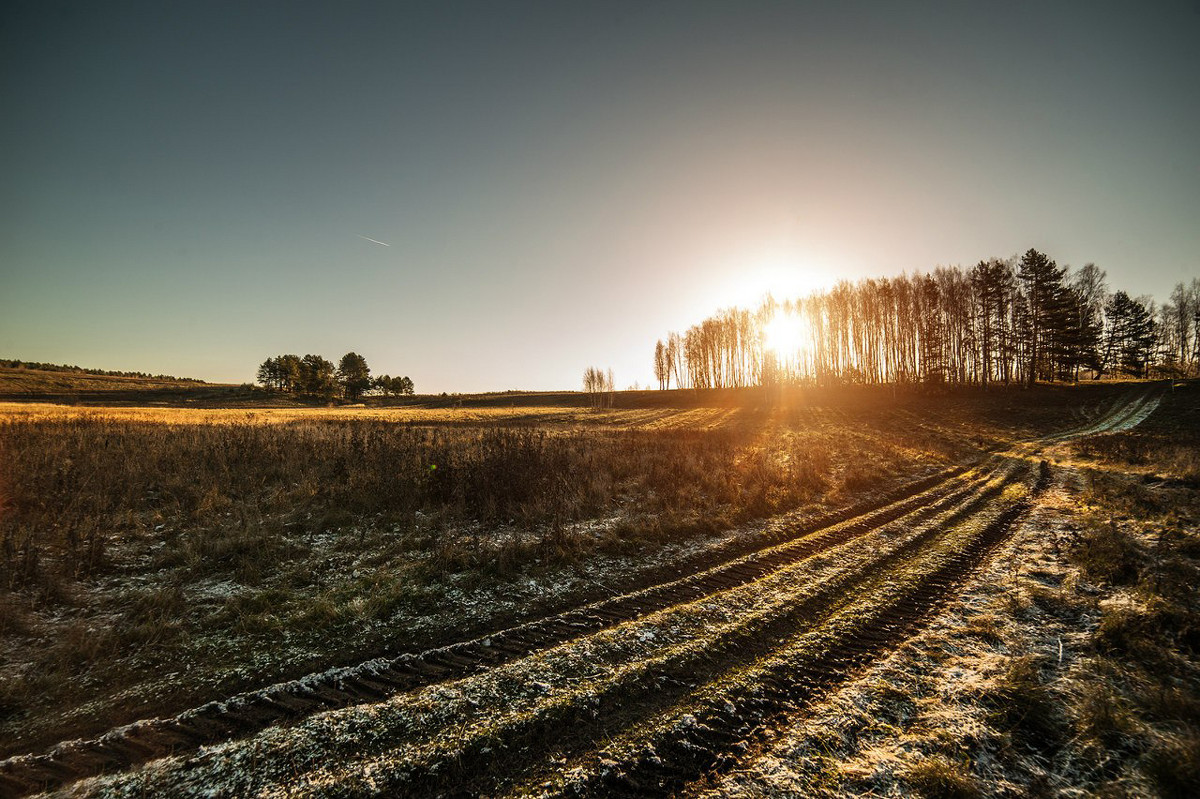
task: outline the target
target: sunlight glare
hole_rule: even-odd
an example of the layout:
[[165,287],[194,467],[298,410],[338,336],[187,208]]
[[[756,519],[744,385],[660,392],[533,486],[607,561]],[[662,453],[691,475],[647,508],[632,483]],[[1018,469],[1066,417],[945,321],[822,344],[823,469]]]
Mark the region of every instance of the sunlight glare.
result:
[[797,352],[806,346],[809,331],[806,324],[800,317],[789,314],[777,314],[763,328],[764,346],[778,355],[789,355]]
[[756,308],[769,293],[777,301],[797,299],[823,290],[832,282],[823,270],[791,253],[769,253],[749,262],[739,269],[723,292],[722,305],[735,305],[745,308]]

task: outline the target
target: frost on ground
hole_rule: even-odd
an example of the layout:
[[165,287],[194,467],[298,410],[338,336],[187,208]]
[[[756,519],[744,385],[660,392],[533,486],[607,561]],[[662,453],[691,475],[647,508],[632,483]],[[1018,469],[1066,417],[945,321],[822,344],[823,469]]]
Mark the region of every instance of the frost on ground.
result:
[[[701,550],[732,544],[741,552],[791,511],[829,512],[955,464],[974,463],[982,452],[1018,437],[1061,428],[1082,404],[1076,392],[1045,391],[1033,402],[983,393],[951,402],[867,390],[801,397],[796,404],[762,404],[755,394],[728,406],[628,408],[594,413],[571,408],[337,410],[283,409],[269,411],[7,406],[0,408],[0,437],[15,466],[0,561],[22,566],[0,574],[0,756],[42,751],[67,738],[90,737],[140,718],[160,716],[321,669],[444,644],[676,575]],[[1089,408],[1116,393],[1106,388],[1085,398]]]
[[247,740],[205,748],[193,756],[163,759],[129,774],[79,782],[66,790],[72,795],[152,795],[164,790],[174,795],[202,796],[215,785],[229,795],[274,791],[287,784],[289,791],[319,795],[328,791],[384,792],[454,761],[456,752],[472,749],[482,752],[532,721],[619,700],[629,682],[648,679],[662,662],[683,657],[701,658],[715,636],[758,618],[769,618],[797,599],[794,588],[799,580],[813,586],[845,569],[847,559],[869,560],[868,548],[851,546],[842,555],[811,558],[754,583],[725,591],[719,599],[670,608],[464,679],[393,697],[385,701],[320,714],[293,726],[271,728]]
[[[392,575],[380,570],[370,549],[344,545],[347,539],[387,536],[386,531],[354,529],[306,536],[306,565],[330,576],[321,601],[339,603],[335,612],[354,621],[345,628],[346,640],[433,641],[447,637],[470,637],[470,632],[504,625],[510,620],[542,615],[580,602],[581,598],[617,593],[619,588],[642,579],[640,575],[666,571],[752,541],[783,537],[822,514],[825,506],[810,506],[768,519],[661,544],[655,548],[629,553],[600,553],[578,563],[534,563],[504,581],[479,580],[471,571],[441,575],[436,579],[411,577],[411,572],[423,566],[417,558]],[[239,627],[192,634],[189,656],[179,658],[179,669],[165,670],[124,690],[105,694],[30,723],[30,727],[68,722],[103,713],[110,705],[134,706],[170,692],[182,683],[218,696],[231,685],[260,683],[263,675],[286,673],[290,664],[320,661],[327,639],[306,633],[303,623],[288,623],[292,607],[303,604],[300,598],[271,587],[252,589],[233,579],[206,578],[179,588],[162,588],[172,577],[167,571],[148,569],[144,575],[110,577],[95,592],[95,605],[116,604],[116,597],[139,590],[150,603],[166,591],[179,591],[183,603],[198,613],[219,614],[244,606],[255,627],[249,631]],[[570,535],[599,537],[626,518],[618,514],[571,525]],[[502,547],[507,537],[521,536],[521,530],[462,531],[477,546]],[[35,671],[31,655],[15,647],[5,651],[11,678]],[[355,603],[397,595],[383,614]],[[249,632],[269,637],[271,645],[245,649]],[[882,488],[858,495],[857,502],[871,502],[884,493]]]
[[[1196,796],[1196,717],[1190,730],[1148,712],[1131,710],[1137,701],[1126,687],[1138,671],[1100,654],[1104,633],[1128,606],[1148,604],[1132,590],[1093,584],[1068,556],[1084,534],[1080,498],[1089,480],[1072,465],[1057,468],[1057,481],[1013,537],[938,618],[893,655],[783,729],[770,734],[738,767],[697,787],[692,793],[706,797],[809,796]],[[1184,687],[1163,681],[1173,700],[1194,712],[1200,673],[1193,659],[1182,664]],[[1193,518],[1189,535],[1200,533]]]
[[[1029,582],[1034,569],[1042,583],[1061,583],[1066,576],[1053,559],[1048,537],[1033,535],[1032,527],[1046,521],[1036,516],[1030,519],[953,605],[941,617],[892,656],[816,708],[812,714],[784,732],[737,771],[711,787],[707,795],[910,795],[914,776],[934,770],[943,771],[945,780],[975,781],[974,771],[984,772],[996,793],[1015,792],[1045,774],[1034,760],[1021,760],[1017,769],[999,757],[1005,743],[989,722],[987,706],[980,700],[992,693],[1016,657],[1053,655],[1051,668],[1065,670],[1076,655],[1076,643],[1066,623],[1029,602],[1014,615],[1011,600],[1014,581]],[[1058,660],[1060,641],[1063,657]]]

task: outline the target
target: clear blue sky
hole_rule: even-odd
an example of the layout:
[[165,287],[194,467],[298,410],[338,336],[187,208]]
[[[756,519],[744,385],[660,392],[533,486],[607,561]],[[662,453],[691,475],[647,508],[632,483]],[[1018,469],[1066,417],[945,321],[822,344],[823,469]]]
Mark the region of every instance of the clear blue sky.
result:
[[653,342],[728,304],[832,280],[961,264],[1039,247],[1064,264],[1098,263],[1113,286],[1165,299],[1174,283],[1200,275],[1200,4],[1193,2],[882,3],[618,2],[471,3],[241,2],[9,2],[0,11],[0,356],[249,382],[262,359],[281,352],[362,353],[375,371],[410,375],[421,392],[577,388],[586,366],[613,367],[619,386],[650,382]]

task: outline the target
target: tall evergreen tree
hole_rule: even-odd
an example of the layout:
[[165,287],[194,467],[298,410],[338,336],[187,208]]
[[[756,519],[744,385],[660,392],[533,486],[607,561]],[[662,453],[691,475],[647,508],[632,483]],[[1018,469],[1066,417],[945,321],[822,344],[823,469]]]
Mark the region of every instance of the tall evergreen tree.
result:
[[971,280],[976,306],[973,320],[978,332],[978,343],[981,358],[980,383],[986,388],[991,379],[998,378],[1007,384],[1009,375],[1004,358],[1004,347],[1008,307],[1014,284],[1012,271],[1009,264],[999,259],[993,259],[986,261],[980,261],[971,272]]
[[1109,324],[1106,349],[1121,372],[1137,377],[1144,377],[1156,340],[1155,324],[1149,310],[1141,301],[1131,298],[1125,291],[1117,291],[1106,306],[1106,314]]
[[1031,248],[1022,257],[1018,265],[1017,277],[1020,282],[1026,305],[1023,330],[1026,346],[1027,364],[1026,381],[1031,388],[1039,374],[1052,378],[1054,374],[1050,357],[1053,353],[1053,342],[1062,331],[1065,319],[1063,289],[1064,270],[1060,269],[1054,261],[1044,254]]
[[371,386],[370,371],[364,357],[353,352],[348,352],[340,360],[337,371],[337,379],[342,388],[344,396],[350,401],[356,402],[364,391],[369,390]]

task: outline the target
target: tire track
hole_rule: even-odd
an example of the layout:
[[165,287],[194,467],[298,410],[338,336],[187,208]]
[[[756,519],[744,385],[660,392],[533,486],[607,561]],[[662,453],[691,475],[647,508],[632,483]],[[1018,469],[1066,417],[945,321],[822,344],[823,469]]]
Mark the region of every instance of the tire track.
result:
[[[543,796],[659,796],[676,793],[710,772],[736,765],[739,749],[763,735],[765,728],[803,710],[810,702],[849,679],[865,665],[903,641],[937,611],[1004,540],[1050,483],[1050,465],[1043,459],[1037,484],[1031,494],[1000,512],[987,525],[983,532],[926,578],[912,583],[912,589],[886,602],[878,613],[868,615],[865,621],[852,619],[837,633],[832,644],[813,648],[787,647],[741,684],[749,687],[684,705],[687,723],[643,738],[640,746],[617,760],[595,753],[567,785],[525,783],[515,793],[531,792]],[[1132,429],[1148,418],[1160,404],[1161,392],[1150,391],[1116,409],[1101,420],[1071,433],[1044,438],[1034,450],[1079,436]]]
[[[1041,460],[1038,478],[1029,494],[991,515],[981,532],[919,579],[907,581],[906,589],[883,601],[874,596],[858,618],[849,612],[839,631],[837,620],[806,635],[819,641],[815,654],[810,647],[800,659],[791,654],[777,658],[750,683],[754,688],[741,695],[723,695],[721,703],[696,706],[683,701],[690,733],[674,728],[647,743],[641,755],[614,760],[595,755],[591,758],[597,765],[581,779],[573,779],[563,791],[572,795],[615,795],[660,796],[678,789],[718,764],[728,761],[732,746],[749,738],[774,716],[803,707],[808,701],[853,675],[858,668],[899,643],[937,610],[1004,539],[1050,483],[1050,464]],[[393,789],[491,793],[504,785],[470,776],[513,768],[511,754],[502,762],[481,755],[490,748],[458,750],[453,757],[462,781],[432,776],[449,771],[445,762],[433,761],[422,774],[407,773]],[[1086,432],[1132,427],[1152,414],[1158,399],[1147,395],[1109,415],[1102,423],[1085,427]],[[539,742],[555,739],[552,722],[549,729],[531,729],[524,719],[505,736],[505,751],[536,749]],[[704,672],[703,663],[684,664],[670,673],[658,671],[658,682],[667,677],[680,681]],[[621,702],[638,705],[650,698],[625,691]],[[889,567],[890,555],[873,564],[881,571]],[[592,739],[604,740],[612,731],[600,728]],[[570,721],[574,727],[588,727],[587,720],[576,717]],[[928,535],[913,539],[914,547],[926,542]],[[783,613],[773,623],[786,623],[788,613]],[[777,629],[763,631],[769,640]],[[547,784],[533,790],[544,795]],[[709,642],[708,649],[722,649]]]
[[1030,470],[1023,465],[918,526],[907,517],[810,561],[794,565],[753,583],[673,607],[613,629],[583,636],[547,652],[454,683],[404,695],[386,703],[333,713],[306,721],[294,731],[279,729],[187,759],[162,761],[146,771],[81,785],[80,792],[104,795],[202,795],[215,784],[227,795],[252,795],[286,784],[290,794],[341,795],[431,795],[493,790],[494,786],[463,783],[490,774],[507,778],[537,765],[547,744],[594,748],[596,741],[684,698],[693,682],[743,667],[800,630],[819,631],[849,598],[861,595],[865,587],[889,581],[903,564],[926,562],[931,542],[947,547],[945,531],[982,513]]
[[680,602],[689,601],[761,578],[771,571],[864,534],[922,507],[931,513],[949,499],[961,495],[985,477],[978,476],[961,486],[956,480],[967,470],[957,467],[905,486],[882,499],[880,508],[856,514],[851,510],[831,513],[794,531],[788,541],[685,577],[470,640],[419,653],[368,661],[353,667],[335,669],[207,704],[170,718],[146,720],[112,730],[99,738],[62,743],[43,755],[23,755],[0,762],[0,795],[14,796],[55,787],[79,778],[124,768],[204,744],[247,735],[275,723],[294,720],[313,713],[381,699],[400,692],[467,675]]
[[617,761],[596,753],[568,787],[547,791],[543,784],[537,792],[544,796],[660,796],[675,793],[710,772],[735,764],[740,746],[762,736],[765,728],[803,711],[808,704],[852,678],[866,665],[901,643],[944,605],[1031,508],[1034,499],[1049,485],[1050,469],[1044,461],[1034,491],[992,517],[978,535],[927,574],[914,578],[862,617],[849,612],[818,634],[803,635],[788,643],[759,667],[742,676],[735,690],[714,693],[687,707],[687,715],[675,714],[679,722],[642,740],[641,745]]

